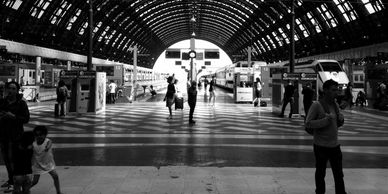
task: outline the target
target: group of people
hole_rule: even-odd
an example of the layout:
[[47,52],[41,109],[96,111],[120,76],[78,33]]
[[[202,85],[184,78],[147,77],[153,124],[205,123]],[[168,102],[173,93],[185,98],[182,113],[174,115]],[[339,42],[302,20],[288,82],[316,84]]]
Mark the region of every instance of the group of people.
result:
[[[182,101],[183,96],[177,85],[178,83],[178,79],[176,79],[174,75],[167,77],[167,84],[168,82],[167,91],[164,100],[165,102],[166,100],[166,107],[168,107],[169,113],[169,117],[168,115],[167,119],[172,119],[173,115],[172,114],[172,105],[175,103],[181,103]],[[200,87],[201,85],[194,80],[195,81],[188,82],[187,85],[187,90],[188,104],[190,108],[189,115],[189,123],[191,124],[195,124],[195,119],[194,121],[193,116],[197,100],[197,86]],[[215,104],[215,81],[214,76],[210,82],[209,82],[206,77],[203,82],[204,84],[205,96],[207,93],[207,86],[209,85],[208,91],[210,92],[209,101],[213,107]]]
[[[205,98],[206,100],[207,91],[209,91],[209,97],[208,102],[209,102],[211,106],[215,106],[215,100],[216,96],[215,91],[215,78],[214,75],[209,83],[209,81],[205,76],[204,81],[204,86]],[[209,85],[209,88],[206,87]]]
[[[4,96],[0,97],[0,146],[1,152],[8,174],[8,180],[0,187],[6,187],[5,193],[26,194],[30,193],[30,188],[38,183],[40,175],[44,173],[48,173],[53,177],[56,190],[58,194],[61,194],[58,175],[55,170],[55,164],[52,153],[52,144],[51,140],[47,138],[47,128],[43,126],[36,126],[33,131],[25,131],[23,125],[29,122],[30,118],[30,113],[27,104],[19,94],[20,86],[16,81],[6,82]],[[30,177],[31,173],[33,176],[32,181]]]

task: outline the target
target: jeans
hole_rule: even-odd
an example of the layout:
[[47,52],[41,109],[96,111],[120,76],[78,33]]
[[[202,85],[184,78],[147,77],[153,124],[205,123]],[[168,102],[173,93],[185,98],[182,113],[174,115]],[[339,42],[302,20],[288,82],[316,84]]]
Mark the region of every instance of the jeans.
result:
[[283,102],[282,110],[281,111],[281,115],[284,115],[285,109],[288,103],[290,103],[290,111],[289,116],[290,118],[293,112],[293,98],[291,97],[284,97]]
[[325,147],[314,145],[314,152],[316,163],[315,181],[316,187],[316,194],[325,194],[325,181],[326,169],[327,161],[330,161],[331,166],[334,178],[335,186],[335,194],[346,194],[344,182],[343,178],[344,176],[342,166],[342,153],[339,145],[333,148]]
[[193,116],[194,110],[196,105],[194,104],[189,104],[190,108],[189,117],[189,121],[193,121]]

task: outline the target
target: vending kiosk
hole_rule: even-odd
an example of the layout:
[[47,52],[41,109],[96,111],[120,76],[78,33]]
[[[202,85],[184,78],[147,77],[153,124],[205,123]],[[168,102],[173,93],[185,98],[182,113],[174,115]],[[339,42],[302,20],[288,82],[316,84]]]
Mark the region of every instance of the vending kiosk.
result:
[[254,93],[253,92],[253,74],[247,74],[235,73],[234,76],[234,100],[236,103],[239,102],[252,102],[253,100]]
[[106,72],[86,71],[61,71],[61,79],[65,81],[66,85],[71,93],[67,103],[69,113],[97,113],[105,110],[106,94]]

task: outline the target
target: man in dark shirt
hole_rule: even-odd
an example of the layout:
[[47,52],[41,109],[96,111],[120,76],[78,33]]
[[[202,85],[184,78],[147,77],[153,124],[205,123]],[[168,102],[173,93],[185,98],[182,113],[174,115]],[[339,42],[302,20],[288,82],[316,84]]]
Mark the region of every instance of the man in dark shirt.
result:
[[310,107],[313,101],[314,95],[314,90],[312,89],[312,85],[310,82],[306,84],[302,91],[303,97],[303,102],[305,114],[305,115],[307,118],[307,114]]
[[188,103],[190,108],[189,117],[189,122],[190,124],[194,124],[195,122],[193,119],[193,115],[196,104],[197,98],[197,91],[196,87],[197,85],[196,81],[192,81],[190,88],[188,90]]
[[284,116],[284,112],[286,107],[289,102],[290,104],[290,109],[289,118],[291,118],[293,110],[294,97],[295,87],[294,87],[292,82],[290,81],[289,80],[287,87],[286,85],[283,99],[283,104],[281,114],[278,116],[282,117]]

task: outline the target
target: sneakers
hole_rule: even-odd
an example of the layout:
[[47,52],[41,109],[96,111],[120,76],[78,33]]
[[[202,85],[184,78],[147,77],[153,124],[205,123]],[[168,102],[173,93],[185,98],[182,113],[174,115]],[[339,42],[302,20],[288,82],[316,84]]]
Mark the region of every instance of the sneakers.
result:
[[14,189],[13,185],[9,185],[7,189],[3,191],[5,192],[3,193],[10,193],[14,191]]

